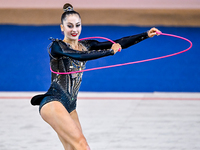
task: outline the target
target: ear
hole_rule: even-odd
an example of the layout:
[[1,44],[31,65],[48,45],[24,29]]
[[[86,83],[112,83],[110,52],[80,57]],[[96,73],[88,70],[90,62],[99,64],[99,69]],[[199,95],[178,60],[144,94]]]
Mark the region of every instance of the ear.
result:
[[63,32],[64,30],[64,28],[62,24],[60,24],[61,31]]

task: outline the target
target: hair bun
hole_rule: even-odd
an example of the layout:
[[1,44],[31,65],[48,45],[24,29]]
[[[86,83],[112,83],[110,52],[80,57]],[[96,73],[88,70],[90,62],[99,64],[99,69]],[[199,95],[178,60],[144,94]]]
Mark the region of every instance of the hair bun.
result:
[[71,4],[67,3],[63,6],[63,8],[64,12],[73,11],[73,6]]

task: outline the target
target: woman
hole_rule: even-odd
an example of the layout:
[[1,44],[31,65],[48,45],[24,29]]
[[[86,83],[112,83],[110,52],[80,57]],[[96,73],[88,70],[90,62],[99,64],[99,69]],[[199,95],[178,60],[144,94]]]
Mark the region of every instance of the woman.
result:
[[[80,16],[78,12],[74,11],[72,5],[68,4],[63,5],[64,12],[61,18],[61,23],[60,27],[64,34],[64,40],[53,39],[50,47],[51,51],[49,53],[51,58],[50,63],[52,70],[58,72],[69,72],[74,71],[81,70],[85,68],[86,61],[103,57],[115,54],[119,49],[126,48],[135,44],[149,37],[153,37],[159,29],[153,28],[148,31],[144,33],[115,40],[115,45],[110,42],[100,42],[93,40],[78,41],[79,36],[81,32],[81,20]],[[32,105],[40,105],[39,109],[41,116],[57,133],[59,138],[63,145],[66,150],[88,150],[90,149],[86,140],[83,134],[76,110],[76,104],[77,96],[81,82],[82,78],[82,73],[78,73],[68,74],[61,75],[52,73],[52,81],[51,85],[49,89],[46,94],[41,95],[37,95],[33,97],[31,101]]]

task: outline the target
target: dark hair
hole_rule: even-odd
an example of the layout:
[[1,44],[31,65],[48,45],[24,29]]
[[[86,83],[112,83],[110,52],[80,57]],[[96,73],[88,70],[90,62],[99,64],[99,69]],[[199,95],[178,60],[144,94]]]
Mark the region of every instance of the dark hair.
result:
[[61,17],[61,22],[63,25],[63,22],[66,18],[68,15],[76,14],[81,18],[79,13],[73,10],[73,6],[71,4],[67,3],[63,6],[63,8],[64,12]]

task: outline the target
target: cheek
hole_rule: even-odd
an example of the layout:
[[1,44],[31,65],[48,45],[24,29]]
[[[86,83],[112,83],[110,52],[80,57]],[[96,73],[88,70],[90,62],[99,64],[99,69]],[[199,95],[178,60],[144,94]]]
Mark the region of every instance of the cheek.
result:
[[82,27],[79,27],[78,31],[79,31],[80,34],[82,30]]
[[63,31],[66,35],[69,31],[70,30],[66,27],[65,28],[64,26]]
[[66,34],[70,35],[71,33],[71,29],[69,27],[66,31]]

